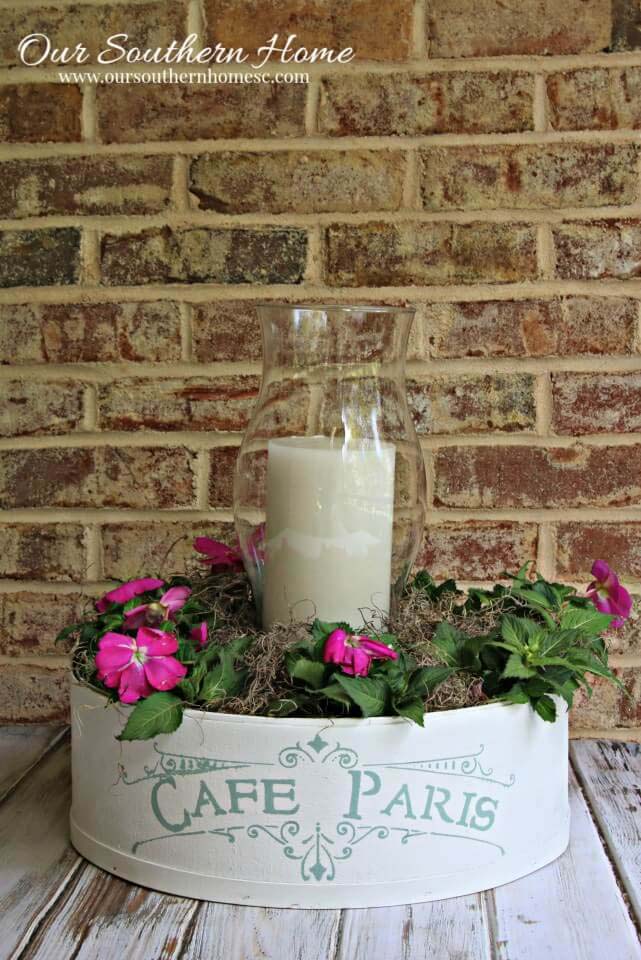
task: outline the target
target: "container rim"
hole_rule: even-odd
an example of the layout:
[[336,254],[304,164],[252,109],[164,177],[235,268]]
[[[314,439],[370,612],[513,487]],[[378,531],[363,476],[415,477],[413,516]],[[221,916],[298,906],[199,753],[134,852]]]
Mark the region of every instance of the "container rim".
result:
[[384,305],[352,304],[330,303],[305,303],[266,301],[259,301],[255,303],[255,308],[268,309],[289,309],[312,310],[342,310],[348,312],[360,312],[364,311],[372,313],[394,313],[415,314],[416,310],[412,307],[407,307]]
[[[389,725],[406,725],[411,722],[406,718],[398,716],[359,718],[304,717],[300,718],[284,717],[249,716],[185,708],[184,717],[199,722],[216,722],[270,725],[275,729],[293,726],[316,727],[320,724],[324,727],[353,728],[371,726],[375,727]],[[423,714],[428,722],[454,715],[464,715],[471,718],[481,710],[486,714],[491,710],[508,711],[531,709],[529,704],[515,704],[498,701],[472,706]],[[83,690],[108,704],[107,698],[103,693],[80,681],[71,672],[71,685]],[[117,702],[112,705],[122,710],[131,710],[131,706]],[[560,708],[558,720],[564,712]],[[562,707],[562,703],[558,701],[557,706]]]

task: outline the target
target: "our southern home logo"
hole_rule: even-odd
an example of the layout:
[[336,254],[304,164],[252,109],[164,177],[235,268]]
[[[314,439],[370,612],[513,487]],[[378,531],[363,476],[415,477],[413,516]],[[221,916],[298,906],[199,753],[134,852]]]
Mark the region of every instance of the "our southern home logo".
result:
[[[451,839],[484,846],[493,860],[506,854],[504,848],[491,838],[501,814],[502,793],[514,784],[514,775],[498,776],[482,761],[483,745],[465,755],[386,763],[362,763],[356,751],[316,734],[311,740],[282,748],[274,762],[223,759],[166,752],[153,744],[158,760],[137,777],[120,765],[120,782],[146,793],[158,831],[151,836],[137,837],[131,848],[134,855],[143,847],[169,840],[211,837],[213,841],[233,843],[262,841],[281,852],[304,881],[332,882],[341,863],[376,841],[401,845],[429,842],[429,838]],[[331,797],[331,811],[341,810],[339,818],[323,816],[322,792]]]

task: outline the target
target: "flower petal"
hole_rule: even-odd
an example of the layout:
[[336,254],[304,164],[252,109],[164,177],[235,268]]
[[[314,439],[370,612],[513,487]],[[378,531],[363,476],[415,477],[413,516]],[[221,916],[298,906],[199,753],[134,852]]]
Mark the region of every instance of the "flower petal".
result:
[[112,646],[98,651],[95,657],[95,661],[99,674],[105,675],[109,673],[121,671],[127,667],[132,660],[133,652],[130,647],[120,646]]
[[156,690],[165,690],[172,689],[187,674],[187,668],[172,656],[167,657],[155,657],[146,661],[144,665],[144,669],[147,680]]
[[378,659],[398,659],[398,653],[387,645],[366,636],[359,635],[356,639],[358,639],[360,646],[372,656]]
[[185,586],[177,586],[169,589],[161,598],[159,602],[166,607],[170,614],[178,610],[183,607],[192,592],[190,588]]
[[136,629],[144,624],[147,610],[148,608],[148,604],[144,604],[129,610],[125,617],[124,625],[126,629]]
[[142,578],[127,582],[107,593],[96,603],[96,609],[101,613],[106,611],[110,603],[124,604],[134,597],[148,591],[164,586],[164,581],[156,578]]
[[175,653],[178,648],[178,643],[177,638],[173,634],[149,627],[142,627],[137,631],[136,642],[137,646],[141,649],[145,649],[148,657],[163,657]]
[[148,697],[153,691],[147,680],[143,666],[135,660],[132,664],[123,671],[120,676],[120,682],[118,691],[121,702],[126,703],[134,703],[142,697]]
[[346,652],[347,650],[346,641],[349,635],[345,630],[339,628],[330,633],[325,642],[323,650],[323,662],[340,664],[346,662]]
[[190,638],[202,648],[206,646],[208,641],[208,626],[205,620],[190,631]]
[[372,658],[363,648],[355,647],[352,652],[352,663],[354,676],[368,676]]

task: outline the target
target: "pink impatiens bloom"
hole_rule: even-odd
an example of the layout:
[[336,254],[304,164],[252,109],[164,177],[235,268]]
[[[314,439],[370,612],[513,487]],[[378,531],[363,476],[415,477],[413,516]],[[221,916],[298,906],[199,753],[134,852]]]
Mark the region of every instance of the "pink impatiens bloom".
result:
[[620,583],[616,575],[604,560],[596,560],[593,565],[591,571],[595,579],[588,587],[586,593],[600,612],[617,616],[609,625],[613,628],[620,628],[629,617],[632,609],[632,599],[629,593]]
[[126,629],[134,629],[144,624],[156,625],[168,620],[173,620],[176,612],[183,607],[191,593],[191,589],[183,586],[178,586],[171,588],[162,595],[160,600],[138,606],[127,612],[124,624]]
[[124,703],[133,703],[152,694],[155,690],[164,691],[172,689],[187,674],[187,668],[172,655],[179,649],[175,635],[147,627],[141,627],[135,637],[108,631],[99,641],[96,662],[98,677],[109,688],[118,688],[119,699]]
[[236,549],[232,548],[221,542],[208,537],[198,537],[194,542],[194,548],[203,555],[200,559],[202,563],[209,565],[214,569],[221,568],[242,569],[242,558],[240,554]]
[[340,665],[346,674],[356,676],[367,676],[373,659],[398,659],[398,653],[388,646],[365,635],[353,635],[344,630],[339,628],[330,633],[325,643],[323,654],[323,658],[326,663],[334,663]]
[[190,638],[202,648],[206,647],[208,640],[208,626],[205,620],[190,631]]
[[96,602],[96,608],[99,613],[104,613],[112,603],[123,604],[127,602],[134,597],[151,590],[164,586],[164,581],[156,578],[144,578],[133,580],[125,583],[104,595],[101,599]]

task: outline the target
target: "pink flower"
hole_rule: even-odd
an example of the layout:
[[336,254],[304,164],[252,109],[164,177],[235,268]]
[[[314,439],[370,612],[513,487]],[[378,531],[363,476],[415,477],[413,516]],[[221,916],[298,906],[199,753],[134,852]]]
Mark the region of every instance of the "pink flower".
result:
[[202,648],[206,647],[208,640],[208,629],[207,624],[204,620],[190,631],[190,638]]
[[398,653],[388,646],[365,635],[353,635],[340,628],[331,632],[325,643],[323,654],[323,658],[326,663],[334,663],[342,666],[343,672],[349,675],[358,676],[367,676],[373,659],[398,659]]
[[96,608],[99,613],[104,613],[112,603],[123,604],[127,602],[134,597],[151,590],[164,586],[164,581],[156,578],[144,578],[130,581],[107,593],[96,603]]
[[209,565],[214,569],[219,568],[223,568],[242,569],[242,559],[240,554],[237,550],[209,537],[198,537],[194,542],[194,548],[205,556],[199,558],[202,563]]
[[172,689],[187,674],[187,668],[171,655],[178,650],[178,642],[174,635],[143,626],[138,630],[136,638],[108,631],[99,641],[96,662],[98,677],[109,688],[118,688],[119,699],[124,703],[133,703],[151,694],[156,690],[164,691]]
[[176,612],[183,607],[191,593],[191,589],[183,586],[169,588],[159,600],[133,608],[127,612],[124,624],[125,629],[135,629],[145,624],[154,625],[159,624],[167,620],[173,620]]
[[615,573],[604,560],[596,560],[593,565],[591,571],[595,579],[588,587],[586,593],[600,612],[617,616],[609,625],[613,628],[620,628],[629,617],[632,609],[632,598],[626,589],[621,585]]

